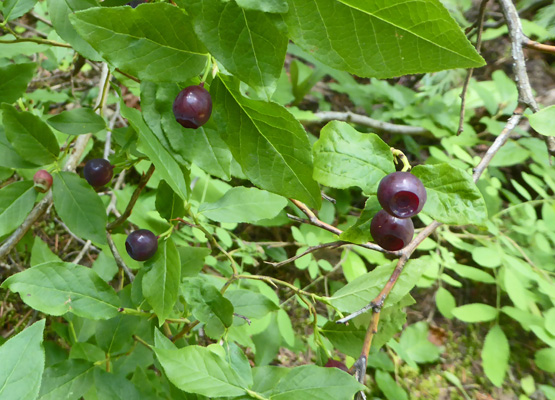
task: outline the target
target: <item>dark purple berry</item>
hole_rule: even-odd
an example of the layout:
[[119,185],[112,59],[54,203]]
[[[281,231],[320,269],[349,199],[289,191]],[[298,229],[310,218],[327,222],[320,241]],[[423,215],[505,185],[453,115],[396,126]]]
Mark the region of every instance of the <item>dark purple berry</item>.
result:
[[210,94],[207,90],[200,86],[194,85],[185,88],[178,94],[173,104],[173,112],[177,122],[186,128],[196,129],[206,123],[210,117],[212,110],[212,102]]
[[131,6],[132,8],[136,8],[137,6],[141,4],[146,3],[146,1],[144,0],[133,0],[125,4]]
[[412,240],[414,233],[414,226],[412,220],[408,218],[404,219],[397,218],[389,214],[384,210],[380,210],[374,217],[371,222],[370,230],[373,238],[376,243],[385,250],[394,251],[402,249]]
[[330,358],[325,365],[325,367],[333,368],[332,367],[338,368],[346,372],[348,372],[348,369],[346,365],[341,362]]
[[41,169],[36,172],[33,179],[34,183],[35,190],[39,192],[44,193],[48,191],[52,185],[53,181],[53,177],[48,171]]
[[84,176],[87,181],[91,186],[96,187],[100,187],[105,185],[110,182],[113,176],[113,167],[108,160],[104,159],[92,159],[87,162],[83,170]]
[[408,172],[395,172],[388,175],[382,179],[378,187],[377,196],[379,202],[385,211],[398,218],[409,218],[419,213],[422,209],[426,201],[427,197],[426,191],[421,181],[415,176]]
[[150,230],[144,229],[139,229],[129,234],[125,243],[126,250],[130,257],[138,261],[144,261],[152,257],[156,253],[158,246],[158,239]]

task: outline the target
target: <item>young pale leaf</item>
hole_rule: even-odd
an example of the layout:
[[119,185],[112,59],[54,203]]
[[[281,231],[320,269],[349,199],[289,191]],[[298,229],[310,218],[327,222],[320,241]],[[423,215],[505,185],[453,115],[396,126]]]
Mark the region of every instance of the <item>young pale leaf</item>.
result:
[[229,147],[233,155],[250,181],[261,188],[288,197],[292,197],[307,203],[310,207],[319,208],[321,203],[320,189],[312,177],[312,156],[307,135],[300,123],[283,107],[275,103],[252,100],[242,96],[237,89],[238,82],[221,75],[213,83],[211,89],[214,102],[213,116],[218,126],[218,131]]
[[386,2],[355,0],[290,0],[289,11],[285,17],[291,39],[304,50],[311,53],[320,61],[334,68],[347,71],[360,76],[386,78],[409,74],[438,71],[443,69],[476,67],[484,65],[484,61],[464,35],[456,22],[440,2],[432,0],[394,0]]
[[158,186],[155,205],[160,215],[168,221],[177,217],[183,217],[185,214],[185,204],[182,198],[176,194],[166,181],[162,180]]
[[60,171],[53,175],[54,180],[53,185],[53,199],[54,205],[58,214],[62,220],[74,234],[92,241],[99,244],[107,244],[105,228],[107,221],[105,208],[100,198],[91,186],[83,179],[74,173],[64,171]]
[[0,189],[0,237],[5,235],[16,229],[25,219],[33,207],[37,194],[33,186],[33,182],[29,181],[19,181],[6,186]]
[[442,287],[439,287],[436,293],[435,301],[439,311],[446,318],[451,319],[454,317],[452,311],[456,306],[456,302],[454,297],[449,291]]
[[428,326],[426,322],[421,321],[406,328],[402,334],[399,343],[400,345],[411,359],[418,363],[428,363],[436,361],[439,357],[441,353],[440,349],[428,340]]
[[199,212],[214,221],[230,223],[252,223],[264,219],[269,219],[275,217],[287,205],[287,201],[284,197],[262,190],[254,188],[234,187],[225,193],[223,197],[216,202],[212,203],[202,203],[199,208]]
[[206,348],[199,346],[191,345],[178,350],[174,350],[155,348],[154,350],[169,380],[180,389],[189,393],[195,393],[210,397],[231,397],[244,395],[246,392],[242,380],[227,362],[218,355]]
[[141,151],[145,153],[156,167],[161,176],[183,200],[187,201],[188,195],[188,186],[185,180],[185,175],[181,168],[173,158],[169,152],[163,147],[153,133],[145,123],[139,111],[128,107],[122,103],[121,108],[121,114],[125,117],[138,133],[139,137],[139,147]]
[[555,129],[553,126],[553,122],[555,119],[555,105],[552,105],[541,110],[529,116],[528,117],[531,127],[539,133],[543,135],[550,136],[555,136]]
[[347,373],[337,368],[327,368],[314,365],[305,365],[292,369],[290,373],[283,377],[275,388],[269,400],[297,400],[302,398],[320,400],[348,400],[352,399],[355,393],[366,388],[355,380],[355,378]]
[[233,304],[234,312],[250,319],[256,319],[261,318],[268,314],[269,312],[279,310],[279,306],[274,303],[267,297],[259,293],[254,292],[250,290],[240,289],[235,290],[229,290],[225,293],[225,297]]
[[20,17],[29,11],[33,8],[37,1],[38,0],[5,0],[2,8],[2,12],[5,21],[8,21],[16,19]]
[[345,122],[331,121],[320,131],[320,137],[314,145],[314,170],[313,177],[321,184],[335,188],[344,189],[355,186],[359,187],[367,194],[375,194],[382,178],[395,171],[392,154],[389,146],[375,134],[361,133]]
[[78,12],[69,16],[70,20],[78,33],[112,65],[142,80],[182,82],[201,73],[206,65],[208,58],[207,50],[195,35],[190,19],[181,8],[164,3],[146,4],[136,8],[124,7],[100,7]]
[[490,330],[486,336],[481,355],[483,368],[485,373],[488,378],[495,386],[500,387],[502,386],[508,366],[510,352],[509,343],[502,329],[498,325],[494,325]]
[[[395,267],[395,263],[389,263],[376,268],[372,271],[366,274],[361,276],[338,290],[330,299],[332,305],[337,308],[345,312],[353,312],[369,304],[379,293],[390,277]],[[408,293],[412,290],[420,278],[426,266],[427,262],[426,258],[421,258],[409,261],[405,266],[403,270],[385,303],[385,307],[391,306],[398,302]]]
[[171,150],[171,154],[180,164],[187,165],[190,161],[210,174],[225,180],[229,180],[231,176],[231,166],[232,156],[230,150],[217,133],[214,121],[210,119],[206,124],[196,129],[186,129],[176,121],[172,108],[173,102],[183,87],[194,83],[190,82],[182,86],[175,83],[162,83],[156,84],[151,82],[143,81],[141,85],[141,104],[145,121],[165,148]]
[[233,1],[225,2],[218,0],[196,0],[188,2],[194,19],[195,31],[214,57],[218,59],[229,72],[258,91],[265,98],[270,99],[274,91],[284,63],[288,40],[286,30],[281,17],[261,11],[244,9]]
[[50,0],[47,2],[48,8],[48,13],[54,28],[60,37],[70,44],[75,50],[86,58],[95,61],[102,61],[102,57],[98,53],[89,43],[79,36],[77,32],[70,22],[69,16],[78,11],[87,9],[93,7],[99,7],[98,1],[94,0]]
[[0,68],[0,102],[13,103],[23,95],[34,74],[37,65],[33,63],[23,63],[21,64],[9,64]]
[[22,300],[31,307],[44,313],[57,316],[62,315],[70,311],[74,314],[88,319],[108,319],[117,315],[120,302],[115,290],[100,278],[92,269],[79,265],[60,262],[48,262],[11,276],[2,283],[1,287],[9,289],[20,294]]
[[487,209],[481,193],[473,181],[471,176],[463,170],[448,164],[436,164],[432,165],[420,165],[413,168],[412,173],[422,181],[427,191],[427,200],[422,211],[440,222],[453,225],[464,225],[468,224],[483,225],[487,219]]
[[40,165],[52,163],[56,160],[59,154],[59,146],[55,136],[46,123],[45,123],[37,116],[27,111],[18,112],[15,107],[8,104],[2,104],[2,110],[3,122],[6,132],[6,136],[16,152],[25,160]]
[[78,135],[90,133],[95,133],[106,128],[106,124],[103,118],[97,114],[90,108],[78,108],[67,111],[65,111],[48,119],[47,123],[56,129],[64,133],[71,135]]
[[236,3],[241,7],[247,9],[257,10],[270,13],[284,13],[288,11],[288,5],[286,0],[236,0]]
[[547,348],[540,350],[535,353],[535,357],[534,361],[539,368],[549,373],[555,373],[555,348]]
[[145,263],[145,267],[150,269],[145,274],[142,282],[143,294],[156,313],[160,325],[164,324],[165,319],[169,317],[177,300],[181,278],[181,267],[179,254],[172,239],[168,238],[167,240],[162,240],[154,257]]
[[40,389],[45,360],[45,353],[42,345],[45,320],[43,319],[35,323],[10,339],[0,347],[0,388],[0,398],[5,399],[32,400],[36,399]]
[[389,373],[380,370],[376,370],[375,377],[376,383],[381,391],[383,392],[387,400],[408,400],[408,396],[406,392],[396,383]]
[[44,372],[42,384],[40,388],[39,400],[57,400],[61,399],[72,400],[76,400],[82,397],[88,390],[93,383],[93,376],[94,364],[85,360],[75,359],[69,359],[55,365],[47,368]]
[[456,318],[465,322],[480,322],[489,321],[495,319],[498,313],[498,310],[491,306],[486,304],[476,303],[472,304],[469,304],[457,307],[451,310],[451,312]]

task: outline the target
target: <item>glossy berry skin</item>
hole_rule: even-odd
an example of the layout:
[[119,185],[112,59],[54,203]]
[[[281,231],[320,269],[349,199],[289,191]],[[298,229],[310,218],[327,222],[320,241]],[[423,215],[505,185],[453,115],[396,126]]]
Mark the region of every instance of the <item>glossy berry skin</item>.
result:
[[110,182],[113,176],[113,167],[108,160],[104,159],[92,159],[87,162],[84,168],[83,173],[85,178],[90,185],[94,187],[100,187],[105,185]]
[[389,214],[384,210],[380,210],[374,217],[371,222],[370,230],[373,238],[376,243],[385,250],[394,251],[402,249],[412,240],[414,233],[414,226],[411,219],[403,219],[397,218]]
[[390,214],[398,218],[409,218],[419,213],[422,209],[426,201],[427,197],[426,191],[421,181],[415,176],[408,172],[395,172],[388,175],[382,179],[379,185],[377,193],[378,200],[384,210]]
[[212,102],[210,93],[202,87],[197,85],[193,85],[185,88],[178,94],[173,104],[173,112],[177,122],[184,126],[182,127],[196,129],[205,124],[210,118],[212,110]]
[[348,369],[346,365],[341,362],[330,358],[325,365],[325,367],[333,368],[332,367],[338,368],[346,372],[348,372]]
[[130,257],[138,261],[144,261],[149,259],[156,253],[158,246],[158,239],[150,230],[144,229],[139,229],[129,234],[125,243],[126,250]]
[[35,190],[41,193],[44,193],[48,191],[52,185],[53,181],[53,177],[48,171],[41,169],[36,172],[33,179],[34,185]]

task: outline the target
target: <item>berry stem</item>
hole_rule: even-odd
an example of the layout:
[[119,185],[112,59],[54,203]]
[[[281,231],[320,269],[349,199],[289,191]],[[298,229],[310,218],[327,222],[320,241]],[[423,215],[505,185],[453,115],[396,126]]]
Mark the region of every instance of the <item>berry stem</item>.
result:
[[206,80],[208,76],[208,75],[212,69],[212,59],[210,55],[208,55],[207,58],[207,64],[203,73],[203,77],[202,75],[200,86],[204,87],[204,83]]
[[404,172],[408,171],[412,168],[405,154],[401,151],[395,148],[391,147],[390,149],[395,159],[395,163],[398,163],[399,159],[403,164],[403,167],[401,171]]

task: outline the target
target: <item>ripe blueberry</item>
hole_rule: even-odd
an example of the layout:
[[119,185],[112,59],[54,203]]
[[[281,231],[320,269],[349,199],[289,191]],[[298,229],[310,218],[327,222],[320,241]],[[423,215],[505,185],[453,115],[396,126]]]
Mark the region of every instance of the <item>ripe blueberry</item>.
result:
[[206,123],[210,117],[212,110],[212,102],[210,94],[207,90],[202,87],[197,85],[193,85],[185,88],[178,94],[173,104],[173,112],[177,122],[186,128],[196,129]]
[[141,4],[146,3],[146,1],[144,0],[133,0],[125,4],[131,6],[132,8],[136,8],[137,6]]
[[158,246],[158,242],[157,238],[150,230],[144,229],[139,229],[129,234],[125,243],[126,250],[130,257],[138,261],[144,261],[152,257],[156,253]]
[[408,172],[395,172],[388,175],[382,179],[378,187],[377,196],[379,202],[385,211],[398,218],[409,218],[419,213],[422,209],[427,198],[426,191],[421,181],[415,176]]
[[35,190],[39,192],[44,193],[48,191],[52,185],[53,181],[53,177],[48,171],[41,169],[36,172],[33,179],[34,183]]
[[325,367],[333,368],[332,367],[338,368],[346,372],[348,372],[348,369],[346,365],[341,362],[330,358],[325,365]]
[[92,159],[87,162],[84,168],[83,173],[85,178],[90,185],[94,187],[100,187],[105,185],[110,182],[113,176],[113,167],[108,160],[104,159]]
[[411,219],[403,219],[397,218],[389,214],[384,210],[380,210],[372,219],[370,228],[371,234],[375,242],[385,250],[394,251],[402,249],[412,240],[414,233],[414,226]]

